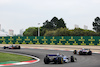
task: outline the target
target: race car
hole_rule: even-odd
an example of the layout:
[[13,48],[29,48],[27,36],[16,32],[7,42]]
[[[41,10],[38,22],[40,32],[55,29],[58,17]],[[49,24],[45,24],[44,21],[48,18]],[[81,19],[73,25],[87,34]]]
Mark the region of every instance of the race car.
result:
[[22,48],[18,45],[11,45],[9,46],[5,46],[2,48],[7,49],[5,48],[12,49],[20,49]]
[[81,49],[77,51],[78,50],[74,50],[73,52],[74,54],[85,55],[92,55],[92,51],[89,49],[81,48]]
[[49,64],[51,61],[51,63],[60,64],[71,62],[74,62],[78,60],[73,56],[68,57],[62,54],[63,55],[57,54],[47,54],[44,58],[44,62],[45,64]]

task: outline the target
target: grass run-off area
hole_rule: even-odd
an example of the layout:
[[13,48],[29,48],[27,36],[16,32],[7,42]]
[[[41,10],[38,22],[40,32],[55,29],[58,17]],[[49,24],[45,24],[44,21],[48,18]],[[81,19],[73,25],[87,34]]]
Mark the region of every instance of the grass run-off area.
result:
[[0,52],[0,62],[15,61],[19,62],[24,61],[28,61],[33,59],[30,57],[25,56],[21,55],[13,54],[8,53],[4,53]]

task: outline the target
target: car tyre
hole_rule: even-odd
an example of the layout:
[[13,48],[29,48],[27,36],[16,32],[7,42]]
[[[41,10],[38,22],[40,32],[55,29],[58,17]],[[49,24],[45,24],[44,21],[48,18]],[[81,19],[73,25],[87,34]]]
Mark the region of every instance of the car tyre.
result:
[[4,46],[4,49],[6,49],[6,46]]
[[90,51],[89,50],[88,55],[92,55],[92,51]]
[[44,61],[45,64],[49,64],[50,62],[50,60],[47,56],[46,58],[45,56]]
[[21,49],[20,45],[19,47],[18,45],[18,49]]
[[73,53],[76,54],[77,54],[77,50],[74,50]]
[[70,60],[71,58],[71,62],[74,62],[74,56],[71,56]]

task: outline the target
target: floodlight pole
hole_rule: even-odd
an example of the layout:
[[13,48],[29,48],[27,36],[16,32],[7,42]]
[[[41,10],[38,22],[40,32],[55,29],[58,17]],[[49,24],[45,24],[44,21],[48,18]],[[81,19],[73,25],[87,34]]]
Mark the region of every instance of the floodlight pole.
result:
[[40,28],[39,27],[40,23],[38,23],[38,36],[40,36]]

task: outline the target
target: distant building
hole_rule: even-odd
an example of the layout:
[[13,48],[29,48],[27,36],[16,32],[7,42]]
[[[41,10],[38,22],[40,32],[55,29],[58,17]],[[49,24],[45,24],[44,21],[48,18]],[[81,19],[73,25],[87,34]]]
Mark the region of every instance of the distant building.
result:
[[9,31],[9,35],[13,36],[14,34],[14,32],[11,28]]
[[1,23],[0,26],[0,37],[5,36],[11,36],[3,29],[1,29]]
[[5,30],[3,29],[0,30],[3,32],[5,32]]
[[0,32],[1,30],[1,23],[0,25]]
[[9,34],[4,32],[0,31],[0,37],[3,36],[11,36]]
[[75,28],[80,28],[78,27],[80,26],[75,24]]
[[88,29],[88,26],[84,25],[84,29]]
[[20,35],[23,36],[23,34],[24,30],[22,29],[20,29]]

